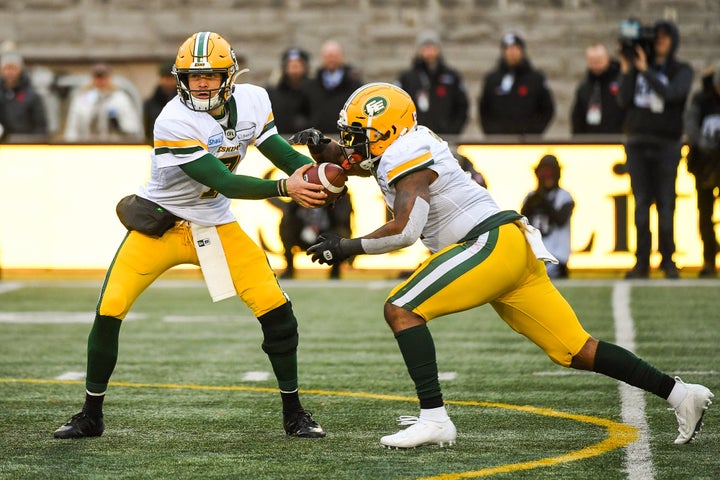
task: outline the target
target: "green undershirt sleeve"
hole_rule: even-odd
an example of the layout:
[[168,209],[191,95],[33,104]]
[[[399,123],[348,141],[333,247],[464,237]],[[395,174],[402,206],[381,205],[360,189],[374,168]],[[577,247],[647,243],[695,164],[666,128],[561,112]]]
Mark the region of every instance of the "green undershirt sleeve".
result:
[[180,166],[183,172],[195,180],[217,191],[228,198],[241,199],[261,199],[280,196],[278,189],[278,180],[267,180],[250,176],[233,174],[224,163],[214,156],[208,153],[201,158]]
[[298,168],[305,164],[314,163],[312,159],[298,152],[279,135],[277,134],[270,137],[257,146],[258,150],[276,166],[288,175],[290,175]]

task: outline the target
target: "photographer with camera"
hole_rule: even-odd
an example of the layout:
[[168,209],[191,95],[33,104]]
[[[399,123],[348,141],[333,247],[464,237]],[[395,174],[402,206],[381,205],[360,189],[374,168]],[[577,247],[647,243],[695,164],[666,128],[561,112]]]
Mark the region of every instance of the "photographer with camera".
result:
[[687,158],[687,168],[695,177],[697,199],[699,232],[703,246],[703,266],[698,274],[702,278],[717,277],[716,262],[718,244],[712,217],[716,198],[715,189],[720,187],[720,63],[717,66],[708,70],[702,78],[702,88],[692,96],[689,108],[685,113],[685,128],[690,148]]
[[679,273],[672,257],[675,251],[674,232],[674,216],[676,200],[676,185],[677,170],[681,155],[684,109],[693,79],[693,71],[690,65],[674,58],[679,44],[679,33],[675,24],[666,20],[660,20],[652,28],[652,42],[648,41],[651,29],[636,25],[634,37],[627,35],[626,25],[633,21],[623,22],[620,41],[620,56],[621,70],[618,99],[620,106],[627,109],[624,128],[626,138],[624,143],[633,196],[635,200],[636,260],[635,266],[625,274],[625,279],[649,278],[651,246],[652,242],[649,214],[651,205],[655,202],[658,214],[658,248],[662,258],[659,266],[667,278],[674,279],[679,278]]

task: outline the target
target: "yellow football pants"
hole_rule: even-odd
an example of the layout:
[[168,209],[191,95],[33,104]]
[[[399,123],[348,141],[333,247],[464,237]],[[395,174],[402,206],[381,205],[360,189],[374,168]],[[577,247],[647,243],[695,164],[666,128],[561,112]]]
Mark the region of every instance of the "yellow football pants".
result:
[[[191,228],[187,222],[178,222],[175,227],[169,230],[161,238],[153,238],[134,231],[129,232],[121,244],[107,273],[98,304],[97,311],[99,315],[124,319],[134,303],[143,291],[163,273],[172,267],[183,264],[200,265],[193,243]],[[246,235],[237,222],[233,222],[216,227],[228,264],[233,283],[239,296],[252,311],[254,315],[258,317],[286,303],[288,298],[280,286],[274,273],[270,267],[264,252]]]
[[581,325],[574,311],[552,283],[546,273],[544,263],[536,258],[519,227],[511,222],[483,235],[479,241],[452,245],[434,254],[421,264],[408,280],[394,288],[386,301],[413,312],[427,321],[440,316],[473,308],[489,303],[509,326],[535,343],[555,362],[566,367],[570,366],[573,356],[578,353],[590,336]]

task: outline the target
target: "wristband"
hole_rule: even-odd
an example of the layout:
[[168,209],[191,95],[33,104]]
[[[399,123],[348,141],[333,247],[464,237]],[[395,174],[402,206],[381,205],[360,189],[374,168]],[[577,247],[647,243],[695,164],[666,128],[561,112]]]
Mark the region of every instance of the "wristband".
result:
[[288,195],[287,186],[287,179],[279,179],[277,183],[277,188],[279,197],[280,196],[285,197],[290,196]]

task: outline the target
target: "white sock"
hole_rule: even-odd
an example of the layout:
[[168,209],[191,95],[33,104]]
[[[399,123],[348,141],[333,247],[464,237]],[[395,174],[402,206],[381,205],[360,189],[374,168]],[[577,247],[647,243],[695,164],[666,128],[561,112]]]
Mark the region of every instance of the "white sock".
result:
[[449,420],[449,417],[446,410],[444,404],[443,406],[430,409],[420,409],[420,418],[427,420],[438,422],[443,422]]
[[667,400],[671,407],[676,408],[678,407],[685,397],[688,391],[687,385],[679,381],[676,381],[675,385],[667,399]]

